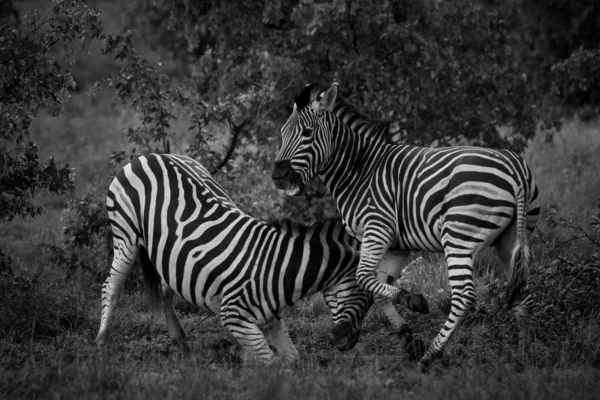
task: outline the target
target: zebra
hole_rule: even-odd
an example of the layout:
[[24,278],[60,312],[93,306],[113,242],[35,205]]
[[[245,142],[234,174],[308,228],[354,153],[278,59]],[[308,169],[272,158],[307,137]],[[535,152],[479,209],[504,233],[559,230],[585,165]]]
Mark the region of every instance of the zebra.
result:
[[[187,349],[186,336],[173,308],[173,297],[175,293],[187,301],[219,316],[222,323],[248,354],[259,361],[270,365],[276,358],[269,345],[276,349],[278,358],[291,362],[300,357],[280,316],[283,310],[305,297],[321,290],[335,325],[330,336],[341,351],[352,349],[359,339],[362,322],[373,301],[372,296],[358,286],[355,276],[360,254],[359,243],[346,232],[340,220],[329,220],[306,226],[286,220],[269,224],[251,217],[239,210],[223,189],[199,162],[183,155],[151,154],[135,159],[118,172],[108,189],[107,208],[112,230],[114,254],[111,271],[102,288],[101,322],[96,342],[100,350],[106,347],[108,328],[120,291],[136,260],[140,260],[143,273],[151,288],[151,299],[156,306],[161,301],[171,339]],[[408,305],[412,299],[409,293],[405,298]]]
[[359,266],[356,274],[359,285],[377,296],[395,299],[400,290],[374,274],[382,258],[391,252],[405,256],[411,251],[444,252],[452,295],[450,313],[441,330],[419,359],[418,369],[425,372],[432,360],[439,355],[475,300],[473,276],[473,263],[479,252],[491,245],[495,247],[504,266],[509,283],[507,290],[508,307],[512,309],[519,325],[519,340],[525,362],[529,359],[530,308],[534,303],[528,287],[528,271],[531,260],[527,231],[532,231],[539,217],[540,210],[538,190],[530,169],[522,158],[512,151],[463,146],[432,148],[390,143],[387,136],[394,127],[393,123],[372,121],[338,96],[338,86],[313,83],[304,87],[295,99],[292,113],[281,129],[282,143],[274,163],[272,177],[276,187],[286,191],[288,195],[300,195],[308,181],[318,174],[330,192],[342,216],[346,229],[362,243]]

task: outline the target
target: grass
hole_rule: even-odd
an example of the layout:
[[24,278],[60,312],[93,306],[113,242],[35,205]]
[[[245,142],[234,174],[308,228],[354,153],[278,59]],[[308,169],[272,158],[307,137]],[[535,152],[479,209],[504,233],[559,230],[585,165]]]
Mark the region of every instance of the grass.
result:
[[600,124],[598,120],[582,121],[578,118],[565,122],[561,131],[555,133],[552,142],[546,143],[544,134],[537,135],[527,149],[524,156],[531,167],[535,178],[540,188],[542,204],[547,206],[551,204],[557,205],[560,212],[564,217],[570,217],[576,221],[580,221],[589,216],[590,211],[600,198],[600,180],[596,174],[600,169]]
[[[65,296],[64,289],[39,282],[40,294],[34,298],[45,302],[79,322],[71,324],[64,323],[53,330],[11,333],[22,324],[13,324],[0,342],[1,362],[0,389],[9,398],[147,398],[280,399],[331,398],[338,399],[406,397],[423,399],[446,398],[492,398],[496,399],[531,398],[592,398],[600,386],[594,366],[579,359],[560,365],[556,364],[539,343],[535,343],[536,358],[533,366],[523,372],[516,372],[511,359],[515,350],[514,324],[496,326],[477,315],[469,317],[431,373],[424,375],[415,371],[413,362],[404,359],[398,340],[387,331],[384,317],[373,311],[366,320],[360,342],[354,350],[343,354],[335,350],[325,337],[331,323],[319,296],[304,300],[284,315],[293,339],[301,353],[301,360],[294,366],[276,364],[271,366],[240,363],[235,353],[222,345],[228,335],[215,317],[190,311],[179,302],[177,306],[184,328],[188,332],[192,351],[185,355],[169,341],[165,324],[147,312],[144,297],[136,291],[124,295],[118,307],[107,352],[100,354],[94,344],[99,312],[97,293],[82,291]],[[422,337],[433,337],[446,315],[436,305],[431,316],[405,315]],[[588,340],[596,342],[598,322],[587,327]]]

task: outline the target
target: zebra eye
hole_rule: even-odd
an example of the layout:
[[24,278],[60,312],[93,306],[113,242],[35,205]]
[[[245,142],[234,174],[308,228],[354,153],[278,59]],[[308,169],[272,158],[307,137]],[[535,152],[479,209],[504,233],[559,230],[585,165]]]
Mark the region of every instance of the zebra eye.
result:
[[302,135],[302,136],[307,137],[311,136],[313,131],[313,129],[311,128],[305,127],[307,128],[303,128]]

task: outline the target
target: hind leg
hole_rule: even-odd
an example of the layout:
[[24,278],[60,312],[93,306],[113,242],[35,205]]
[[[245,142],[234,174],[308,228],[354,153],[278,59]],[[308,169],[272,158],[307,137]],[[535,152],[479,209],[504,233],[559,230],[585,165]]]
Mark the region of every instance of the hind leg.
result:
[[174,291],[169,287],[163,283],[162,289],[163,305],[163,309],[165,316],[168,329],[170,334],[171,340],[182,348],[186,352],[190,351],[186,339],[186,335],[175,312],[173,304]]
[[[533,299],[529,291],[529,285],[526,283],[512,309],[517,321],[519,328],[519,344],[522,351],[523,359],[525,363],[529,363],[530,345],[530,318],[529,309],[532,305]],[[494,245],[501,261],[504,267],[505,273],[507,280],[511,278],[513,267],[511,263],[513,251],[517,243],[517,230],[516,221],[513,221],[507,228],[497,239]]]
[[221,309],[220,318],[223,325],[232,335],[242,347],[246,354],[258,361],[264,364],[272,364],[274,360],[274,354],[268,344],[264,334],[257,324],[243,317],[237,307],[229,307],[225,305]]
[[294,362],[299,358],[299,354],[290,337],[286,327],[284,321],[280,319],[276,319],[270,323],[264,331],[264,333],[267,343],[272,346],[277,350],[277,355],[282,357],[287,362]]
[[96,338],[96,342],[99,349],[103,349],[108,339],[108,327],[120,294],[122,291],[125,281],[133,266],[138,255],[138,248],[133,245],[129,245],[121,241],[115,240],[115,250],[111,270],[109,275],[102,287],[102,307],[100,328]]
[[453,333],[460,324],[469,310],[473,307],[476,297],[474,288],[473,273],[473,256],[468,252],[461,254],[449,247],[445,250],[448,267],[448,276],[452,294],[451,305],[451,311],[444,325],[419,362],[421,371],[425,369],[428,365],[446,346]]

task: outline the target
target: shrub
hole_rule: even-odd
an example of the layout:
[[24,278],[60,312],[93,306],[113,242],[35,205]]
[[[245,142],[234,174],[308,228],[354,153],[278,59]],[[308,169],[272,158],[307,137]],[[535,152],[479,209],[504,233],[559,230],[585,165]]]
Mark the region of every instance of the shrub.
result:
[[93,190],[78,200],[70,200],[68,209],[64,210],[63,241],[62,246],[50,248],[55,261],[66,268],[67,280],[75,275],[82,274],[93,282],[101,282],[106,278],[112,259],[112,241],[110,223],[108,218],[104,196],[98,196]]
[[[17,18],[7,19],[9,14],[0,15],[0,123],[2,130],[0,137],[0,220],[39,215],[43,209],[33,203],[33,196],[41,190],[46,189],[56,193],[63,193],[74,189],[73,173],[69,165],[57,166],[52,157],[46,165],[39,162],[37,145],[29,140],[29,128],[41,107],[46,107],[53,116],[63,113],[63,103],[68,97],[68,89],[73,88],[75,84],[68,68],[74,61],[75,43],[79,43],[82,49],[86,51],[91,41],[101,36],[101,13],[88,7],[83,1],[60,1],[50,1],[43,17],[34,9],[21,19],[11,1],[2,3],[3,9],[11,9]],[[57,45],[63,45],[63,51],[56,53]]]
[[15,342],[55,337],[69,330],[77,330],[88,323],[87,310],[83,307],[80,297],[65,292],[64,288],[44,284],[46,277],[41,273],[32,278],[17,277],[5,272],[0,275],[0,335]]

